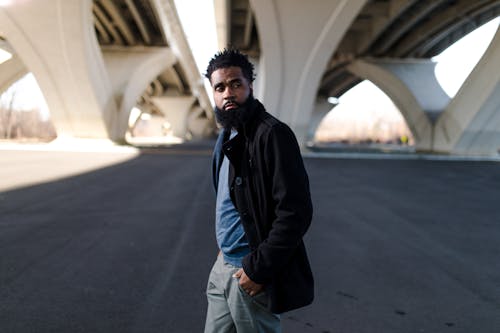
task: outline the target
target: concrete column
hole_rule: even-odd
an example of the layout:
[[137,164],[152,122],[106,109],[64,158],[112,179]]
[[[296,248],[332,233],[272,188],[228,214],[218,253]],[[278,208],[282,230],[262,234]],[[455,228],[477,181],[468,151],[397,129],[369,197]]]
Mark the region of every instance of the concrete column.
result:
[[437,79],[435,73],[435,68],[437,63],[429,59],[378,59],[373,62],[390,72],[402,81],[415,97],[421,108],[427,115],[431,122],[434,122],[449,104],[451,99],[442,88]]
[[18,56],[14,54],[10,59],[0,64],[0,94],[6,90],[14,83],[20,79],[29,72],[24,65],[22,61]]
[[257,97],[262,99],[268,110],[290,125],[295,132],[299,140],[305,140],[315,99],[322,75],[332,54],[351,23],[367,0],[296,1],[276,0],[250,0],[256,19],[262,53],[259,63],[259,76],[265,76],[260,78]]
[[155,105],[160,109],[165,116],[167,121],[172,125],[173,133],[176,136],[182,138],[186,138],[186,135],[188,127],[188,116],[196,99],[194,96],[163,96],[161,97],[153,97],[152,100]]
[[306,139],[306,143],[314,140],[315,134],[321,122],[328,113],[333,109],[334,105],[328,102],[326,98],[317,98],[314,107],[310,122],[308,131]]
[[194,138],[207,138],[215,136],[215,128],[213,124],[213,120],[210,120],[205,117],[205,110],[199,106],[194,106],[190,111],[187,117],[187,131],[191,137],[187,139]]
[[357,60],[349,66],[349,71],[358,76],[369,80],[375,84],[386,93],[400,110],[415,138],[415,144],[417,149],[427,151],[432,150],[433,134],[433,127],[432,118],[428,114],[436,115],[440,111],[448,104],[449,99],[437,82],[433,70],[435,64],[427,61],[414,61],[370,59],[369,61],[361,60]]
[[280,110],[280,102],[283,97],[282,95],[283,75],[284,71],[283,38],[280,29],[277,9],[275,1],[250,0],[251,5],[255,14],[258,30],[265,32],[259,34],[261,50],[262,50],[260,58],[258,62],[257,78],[254,84],[255,95],[259,100],[265,104],[267,111],[276,116],[279,116]]
[[118,114],[113,125],[113,130],[119,138],[124,138],[128,127],[128,122],[132,108],[136,105],[137,99],[141,96],[148,84],[164,71],[175,64],[176,59],[172,51],[168,48],[139,48],[135,49],[108,49],[103,52],[104,60],[110,76],[113,93],[118,107]]
[[110,82],[95,34],[90,0],[73,1],[63,0],[42,1],[32,0],[14,1],[0,8],[0,29],[28,69],[34,74],[47,102],[53,122],[60,136],[65,134],[80,137],[117,138],[117,133],[113,131],[112,124],[117,115],[117,107]]
[[464,83],[450,104],[446,109],[436,124],[435,150],[440,151],[457,154],[478,155],[496,155],[500,145],[500,70],[500,29],[496,34],[489,47],[479,62]]

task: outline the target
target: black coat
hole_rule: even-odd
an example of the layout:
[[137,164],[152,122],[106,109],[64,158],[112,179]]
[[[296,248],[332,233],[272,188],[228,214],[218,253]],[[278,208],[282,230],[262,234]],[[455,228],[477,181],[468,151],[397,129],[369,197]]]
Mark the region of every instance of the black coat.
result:
[[243,269],[252,281],[264,285],[269,296],[269,307],[272,312],[279,313],[292,310],[309,304],[313,301],[314,293],[313,277],[302,238],[311,223],[312,215],[312,205],[310,195],[308,178],[297,141],[291,129],[268,113],[260,102],[255,99],[252,105],[250,118],[234,138],[229,140],[229,131],[223,130],[219,136],[214,152],[213,169],[214,184],[217,189],[219,171],[224,153],[230,161],[229,180],[231,198],[240,216],[251,251],[242,261]]

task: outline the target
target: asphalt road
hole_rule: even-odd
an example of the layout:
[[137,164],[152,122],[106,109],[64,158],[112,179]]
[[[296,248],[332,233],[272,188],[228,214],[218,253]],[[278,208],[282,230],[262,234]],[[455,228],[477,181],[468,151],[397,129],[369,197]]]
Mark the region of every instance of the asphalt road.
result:
[[[115,165],[60,179],[0,192],[0,332],[202,332],[206,306],[204,291],[208,274],[217,252],[213,228],[214,194],[211,185],[209,152],[203,149],[147,150]],[[306,164],[310,177],[315,213],[306,241],[316,280],[316,299],[312,306],[282,315],[284,332],[410,333],[416,332],[500,333],[500,163],[411,160],[372,160],[307,158]],[[83,160],[101,159],[102,155],[86,153],[77,158],[74,153],[54,152],[38,153],[1,151],[0,184],[14,173],[31,174],[37,170],[56,170]]]

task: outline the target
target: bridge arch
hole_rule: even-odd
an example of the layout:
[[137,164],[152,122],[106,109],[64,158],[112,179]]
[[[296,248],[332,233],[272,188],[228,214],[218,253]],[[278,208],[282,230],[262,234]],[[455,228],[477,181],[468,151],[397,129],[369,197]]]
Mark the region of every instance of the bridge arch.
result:
[[[429,67],[427,71],[420,70],[412,73],[412,75],[418,75],[417,79],[411,78],[419,83],[435,88],[424,91],[432,91],[437,93],[432,102],[432,97],[426,94],[422,97],[422,91],[417,87],[413,87],[403,80],[409,77],[403,73],[397,71],[399,63],[393,62],[378,63],[362,60],[358,60],[349,65],[349,71],[359,77],[369,80],[375,84],[389,96],[400,110],[408,125],[415,139],[415,145],[418,150],[431,150],[433,138],[431,117],[427,116],[429,112],[440,111],[440,106],[445,105],[448,101],[445,94],[436,81],[433,70],[435,64],[426,62],[418,62],[422,65]],[[400,65],[407,67],[408,61]],[[389,64],[391,66],[383,66]]]
[[414,137],[401,112],[388,95],[383,92],[380,88],[368,80],[364,80],[335,100],[331,99],[330,109],[321,121],[314,135],[314,141],[310,146],[317,148],[328,146],[332,143],[338,144],[361,145],[365,148],[398,149],[409,146],[414,147]]

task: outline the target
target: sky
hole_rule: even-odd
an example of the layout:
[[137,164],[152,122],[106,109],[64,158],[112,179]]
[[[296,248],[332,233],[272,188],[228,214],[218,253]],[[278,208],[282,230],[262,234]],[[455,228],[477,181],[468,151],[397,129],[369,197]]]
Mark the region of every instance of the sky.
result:
[[211,58],[217,51],[217,40],[215,22],[214,17],[215,17],[213,5],[213,1],[201,0],[174,0],[178,13],[178,15],[182,23],[185,35],[190,45],[197,64],[201,72],[204,72],[208,63]]
[[460,87],[482,56],[492,40],[499,25],[500,18],[496,18],[470,33],[438,55],[432,59],[437,62],[436,71],[436,76],[439,82],[447,94],[451,97],[455,96]]
[[9,60],[11,58],[11,54],[7,52],[2,49],[0,49],[0,63],[4,63],[2,62]]
[[[209,61],[218,50],[217,44],[217,40],[214,9],[212,0],[174,0],[177,10],[179,18],[182,23],[184,32],[190,46],[200,73],[204,74]],[[208,80],[204,80],[205,87],[212,104],[214,104],[210,85]]]

